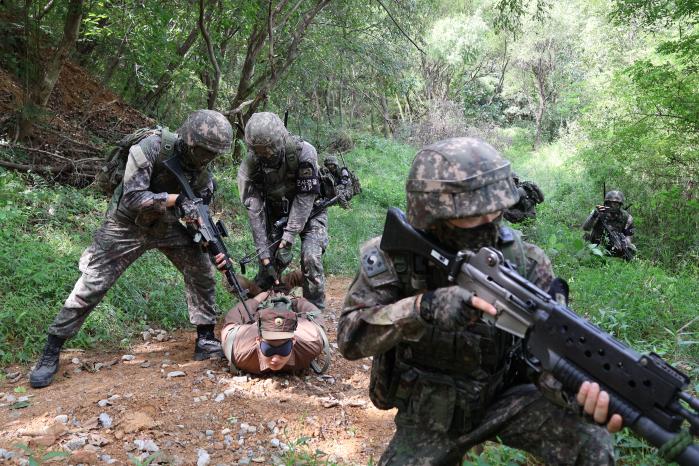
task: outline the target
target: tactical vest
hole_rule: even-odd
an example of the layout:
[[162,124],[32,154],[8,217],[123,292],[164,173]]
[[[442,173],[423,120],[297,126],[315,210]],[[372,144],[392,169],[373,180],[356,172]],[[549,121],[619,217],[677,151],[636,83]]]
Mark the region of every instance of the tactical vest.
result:
[[[161,136],[161,149],[151,171],[150,183],[148,188],[151,192],[158,193],[178,194],[181,190],[179,183],[176,178],[164,164],[163,162],[174,155],[180,155],[181,151],[177,134],[164,130]],[[174,213],[168,212],[164,214],[157,212],[141,212],[135,213],[125,208],[121,203],[121,198],[123,194],[123,181],[114,192],[108,214],[113,213],[118,219],[131,221],[151,234],[157,234],[166,224],[179,222]],[[199,193],[207,187],[210,177],[208,169],[203,169],[195,172],[183,171],[194,192]],[[208,193],[209,197],[214,193]]]
[[[448,332],[435,325],[427,325],[423,335],[418,342],[403,341],[387,352],[374,357],[370,382],[370,398],[379,409],[390,409],[396,407],[416,417],[415,421],[430,429],[445,432],[451,429],[466,432],[479,422],[485,408],[505,385],[505,375],[509,368],[510,355],[519,347],[519,340],[491,325],[479,321],[465,329]],[[444,272],[429,265],[416,262],[414,257],[407,255],[391,255],[391,259],[404,291],[403,296],[413,296],[426,289],[434,289],[450,285]],[[501,227],[499,247],[506,259],[517,266],[519,273],[526,275],[526,258],[521,238],[507,227]]]
[[303,145],[303,140],[296,136],[292,136],[287,139],[282,160],[279,166],[274,168],[266,167],[258,163],[252,178],[257,187],[260,191],[265,193],[267,204],[271,205],[275,211],[282,210],[284,204],[289,207],[295,196],[296,192],[296,181],[298,173],[299,159]]

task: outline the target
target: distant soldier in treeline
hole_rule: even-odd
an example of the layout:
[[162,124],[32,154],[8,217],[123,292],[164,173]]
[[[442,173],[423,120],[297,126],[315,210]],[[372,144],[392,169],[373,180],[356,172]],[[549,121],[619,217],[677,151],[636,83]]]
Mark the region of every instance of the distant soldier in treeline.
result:
[[504,211],[504,215],[505,219],[512,223],[519,223],[529,219],[534,219],[536,216],[536,205],[544,202],[544,195],[540,188],[535,183],[528,181],[521,181],[519,176],[514,171],[511,175],[519,193],[519,200],[515,205]]
[[339,205],[347,210],[350,206],[350,200],[356,195],[361,194],[361,187],[358,177],[345,166],[341,166],[337,157],[332,155],[327,155],[324,160],[324,169],[329,173],[332,178],[334,187],[334,194],[339,196]]
[[635,231],[632,215],[623,208],[625,197],[621,191],[613,190],[605,193],[604,204],[595,207],[582,226],[585,232],[584,239],[595,244],[603,244],[608,252],[615,257],[622,257],[629,261],[634,255],[637,249],[632,243],[632,237]]

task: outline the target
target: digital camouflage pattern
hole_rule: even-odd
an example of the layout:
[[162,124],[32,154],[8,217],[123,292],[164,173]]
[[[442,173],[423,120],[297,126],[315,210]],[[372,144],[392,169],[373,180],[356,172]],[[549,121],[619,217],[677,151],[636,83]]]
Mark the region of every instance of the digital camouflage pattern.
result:
[[519,193],[519,201],[513,206],[504,211],[504,218],[512,223],[519,223],[528,219],[534,219],[536,216],[536,205],[544,202],[544,196],[542,191],[535,183],[528,181],[522,181],[513,171],[512,176]]
[[605,202],[617,202],[623,205],[625,203],[625,199],[624,195],[621,191],[615,190],[614,190],[607,192],[605,195]]
[[[75,335],[86,318],[128,266],[149,249],[157,249],[164,253],[184,276],[190,321],[196,325],[210,325],[215,323],[215,273],[207,255],[198,245],[194,244],[186,230],[180,223],[174,208],[166,207],[168,193],[175,194],[180,192],[179,185],[160,159],[161,138],[157,134],[148,137],[130,149],[122,186],[115,192],[102,225],[95,233],[92,244],[83,252],[79,264],[82,274],[64,305],[49,328],[49,334],[65,338]],[[203,169],[185,172],[192,181],[192,187],[196,194],[208,202],[213,195],[214,185],[208,170]],[[182,145],[177,150],[186,150],[188,146]]]
[[417,228],[424,228],[438,220],[479,215],[509,208],[517,202],[519,197],[518,191],[510,175],[510,163],[499,154],[496,149],[485,142],[476,138],[452,138],[425,147],[415,156],[406,185],[408,209],[406,213],[408,221]]
[[[241,164],[237,178],[241,201],[247,210],[255,244],[261,262],[274,256],[276,248],[268,246],[280,238],[274,234],[281,234],[281,239],[291,245],[298,235],[301,240],[301,267],[304,277],[303,296],[319,308],[324,308],[325,282],[322,258],[328,243],[326,211],[309,220],[314,203],[320,192],[318,158],[315,148],[309,143],[289,134],[277,115],[267,112],[252,114],[246,126],[245,139],[249,149]],[[288,222],[281,233],[273,231],[272,224],[286,215]]]
[[183,124],[177,131],[180,137],[188,147],[200,147],[217,154],[223,154],[231,150],[233,133],[231,125],[227,118],[220,113],[212,110],[197,110],[189,115]]
[[[604,227],[603,221],[609,226],[611,230],[622,235],[627,246],[634,253],[636,249],[632,242],[632,238],[635,232],[632,215],[620,207],[616,206],[603,209],[594,209],[585,221],[582,227],[584,231],[589,232],[584,234],[584,239],[595,244],[603,244],[614,255],[621,255],[620,251],[613,250],[611,242],[608,237],[608,234]],[[606,204],[611,201],[605,201]]]
[[[546,375],[531,380],[520,354],[518,339],[481,321],[456,326],[439,324],[443,315],[452,315],[453,311],[430,309],[424,317],[418,298],[429,290],[440,290],[440,299],[431,305],[460,306],[465,298],[451,288],[445,272],[429,263],[418,266],[410,254],[387,254],[380,249],[380,238],[375,238],[361,247],[361,267],[347,294],[338,326],[337,341],[341,352],[348,360],[373,356],[369,397],[381,409],[397,408],[396,433],[380,460],[381,465],[457,465],[468,449],[486,440],[500,439],[505,444],[531,452],[550,464],[613,464],[611,437],[603,428],[585,423],[575,402],[566,398],[554,378]],[[408,186],[408,210],[429,217],[416,222],[430,225],[432,234],[441,242],[439,224],[450,218],[495,212],[512,205],[518,199],[509,175],[509,164],[489,146],[458,140],[446,140],[418,153],[414,161]],[[548,289],[553,277],[552,264],[540,248],[522,241],[520,235],[506,227],[493,228],[487,224],[451,236],[468,244],[467,232],[473,231],[491,246],[500,249],[521,275],[543,289]],[[443,193],[452,201],[450,211],[434,205]],[[429,202],[427,209],[413,204]],[[539,391],[531,381],[539,384]]]

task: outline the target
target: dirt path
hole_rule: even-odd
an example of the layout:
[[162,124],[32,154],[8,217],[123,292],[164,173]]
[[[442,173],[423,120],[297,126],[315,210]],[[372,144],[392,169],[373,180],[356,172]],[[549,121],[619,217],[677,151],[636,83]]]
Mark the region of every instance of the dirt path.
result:
[[[129,350],[132,360],[122,360],[123,353],[66,351],[62,356],[59,376],[50,387],[40,390],[27,389],[25,394],[18,387],[28,387],[27,367],[6,368],[6,372],[21,371],[22,377],[15,383],[0,383],[0,448],[16,452],[9,464],[20,464],[28,455],[18,453],[17,444],[28,444],[36,458],[48,451],[70,451],[72,456],[51,460],[64,464],[107,464],[143,464],[132,458],[146,458],[157,449],[157,462],[172,464],[229,464],[282,464],[285,452],[287,458],[320,450],[319,463],[366,464],[379,456],[393,432],[392,413],[375,409],[368,398],[369,360],[347,361],[334,349],[333,363],[326,375],[256,377],[232,376],[221,361],[193,362],[191,357],[195,333],[188,331],[168,335],[165,341],[136,342]],[[349,282],[348,278],[330,278],[326,316],[330,327],[330,341],[335,342],[335,326],[344,294]],[[185,375],[167,377],[173,371],[182,371]],[[16,409],[28,395],[28,406]],[[8,453],[0,450],[0,464]],[[210,463],[202,462],[208,454]]]

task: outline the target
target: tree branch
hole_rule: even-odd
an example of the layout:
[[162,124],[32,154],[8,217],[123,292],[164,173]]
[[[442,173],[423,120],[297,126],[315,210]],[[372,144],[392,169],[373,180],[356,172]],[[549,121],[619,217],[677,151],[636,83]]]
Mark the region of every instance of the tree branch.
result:
[[199,0],[199,17],[198,22],[201,33],[205,41],[209,58],[215,72],[214,80],[209,89],[209,95],[207,101],[209,109],[214,109],[218,94],[221,71],[215,55],[212,43],[204,19],[204,0]]
[[377,2],[384,10],[388,15],[392,21],[403,35],[413,44],[418,51],[425,55],[425,53],[410,36],[406,33],[381,0],[376,0]]

